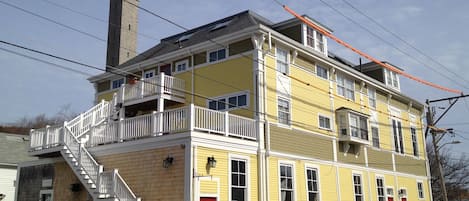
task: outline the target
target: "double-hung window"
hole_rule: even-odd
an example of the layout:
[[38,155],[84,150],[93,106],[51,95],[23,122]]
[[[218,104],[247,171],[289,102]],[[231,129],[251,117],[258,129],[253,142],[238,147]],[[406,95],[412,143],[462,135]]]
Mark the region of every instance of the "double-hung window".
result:
[[317,51],[324,53],[325,51],[325,39],[324,35],[310,27],[307,27],[306,36],[306,45],[316,50]]
[[328,69],[324,67],[317,65],[316,66],[316,75],[319,77],[326,79],[328,79]]
[[419,156],[418,143],[416,131],[416,128],[414,127],[412,127],[410,128],[412,141],[413,151],[413,155],[417,157]]
[[124,83],[124,78],[120,78],[120,79],[113,80],[111,83],[112,90],[113,89],[119,88],[121,85],[125,84]]
[[372,108],[376,108],[376,91],[374,89],[370,88],[368,88],[368,96],[369,106]]
[[318,172],[316,168],[308,168],[310,167],[306,168],[307,180],[307,181],[308,201],[319,201],[319,187],[318,176]]
[[385,196],[384,181],[383,177],[377,177],[376,180],[377,194],[378,200],[376,201],[385,201]]
[[392,126],[393,138],[394,142],[395,152],[404,154],[403,140],[402,129],[402,125],[400,121],[395,119],[392,119]]
[[246,165],[246,160],[235,159],[231,159],[231,200],[243,201],[247,200],[247,196]]
[[361,175],[357,174],[353,174],[353,178],[354,192],[355,201],[363,201],[363,191],[362,186]]
[[227,54],[225,48],[221,49],[213,51],[212,51],[208,53],[209,57],[209,62],[214,62],[220,60],[225,59]]
[[282,98],[278,98],[278,123],[286,125],[290,125],[290,104],[289,100]]
[[372,146],[376,148],[380,148],[379,131],[378,127],[375,126],[371,126],[372,140]]
[[385,69],[386,75],[386,83],[387,85],[397,89],[399,89],[399,84],[398,75],[397,73],[387,69]]
[[319,115],[319,127],[325,129],[331,129],[331,127],[330,118],[322,115]]
[[423,184],[423,182],[417,182],[417,186],[418,194],[419,199],[424,199]]
[[343,96],[348,99],[355,100],[354,97],[354,81],[340,74],[338,74],[337,77],[337,93],[342,96]]
[[144,72],[144,78],[147,79],[151,78],[155,76],[155,70],[148,70]]
[[289,73],[288,62],[288,53],[286,50],[279,48],[278,47],[276,53],[276,57],[277,71],[279,72],[287,75]]
[[294,180],[293,175],[293,166],[289,164],[280,164],[280,191],[281,201],[293,201],[294,199],[294,191],[293,184]]

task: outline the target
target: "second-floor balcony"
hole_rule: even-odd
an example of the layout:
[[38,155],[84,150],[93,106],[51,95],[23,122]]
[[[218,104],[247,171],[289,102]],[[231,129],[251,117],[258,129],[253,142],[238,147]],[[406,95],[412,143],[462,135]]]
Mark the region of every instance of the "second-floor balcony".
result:
[[[103,112],[92,108],[91,110],[96,111],[86,116],[82,115],[69,122],[75,122],[72,128],[67,121],[63,125],[55,126],[48,126],[45,128],[31,130],[31,138],[30,151],[35,152],[38,154],[47,153],[48,148],[54,152],[53,148],[59,147],[64,144],[65,136],[72,136],[83,143],[84,146],[97,146],[105,144],[115,143],[146,138],[163,136],[189,132],[194,135],[198,133],[206,133],[221,136],[253,141],[257,141],[258,136],[255,120],[223,112],[212,110],[205,108],[192,105],[188,106],[159,112],[156,111],[150,114],[142,115],[130,118],[120,119],[115,119],[103,116],[110,113]],[[97,105],[95,108],[111,108]],[[83,128],[75,128],[78,124]],[[71,135],[64,135],[68,133]]]
[[151,78],[140,79],[139,81],[134,81],[134,82],[122,85],[119,90],[118,101],[125,104],[123,105],[132,104],[138,102],[145,101],[161,97],[165,99],[173,100],[179,102],[184,102],[185,86],[185,81],[181,79],[160,73],[159,75]]

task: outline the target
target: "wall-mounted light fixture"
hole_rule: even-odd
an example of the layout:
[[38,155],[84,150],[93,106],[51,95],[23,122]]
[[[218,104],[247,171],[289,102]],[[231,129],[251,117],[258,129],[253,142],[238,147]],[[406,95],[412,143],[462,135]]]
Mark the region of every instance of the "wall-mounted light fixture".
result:
[[215,168],[216,166],[217,161],[215,159],[212,155],[211,157],[208,157],[207,160],[207,166],[211,168]]
[[169,168],[172,164],[174,160],[174,158],[170,156],[167,156],[163,161],[163,167],[165,168]]

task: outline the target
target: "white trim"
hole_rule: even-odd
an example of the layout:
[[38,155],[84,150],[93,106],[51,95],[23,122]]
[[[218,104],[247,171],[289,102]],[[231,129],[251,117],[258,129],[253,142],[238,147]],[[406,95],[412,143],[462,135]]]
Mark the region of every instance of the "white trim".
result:
[[[393,201],[394,201],[395,195],[394,187],[392,186],[385,186],[385,191],[386,201],[391,197],[393,198]],[[393,193],[392,191],[392,195],[390,194],[388,194],[388,189],[392,189]]]
[[294,161],[282,160],[278,160],[277,169],[278,167],[278,178],[277,176],[278,182],[278,200],[281,200],[281,177],[280,179],[281,173],[280,166],[282,165],[291,166],[292,172],[292,194],[293,198],[292,201],[296,201],[297,200],[296,189],[296,182],[295,173],[296,175],[295,167],[295,163]]
[[[224,48],[217,47],[219,48],[213,48],[206,51],[206,63],[217,63],[228,59],[229,55],[229,51],[228,49],[230,48],[226,47],[222,47]],[[210,61],[210,53],[212,53],[213,52],[217,52],[217,59],[214,61]],[[221,50],[225,50],[225,58],[221,59],[218,58],[218,51],[220,51]]]
[[317,189],[318,197],[317,201],[321,201],[321,185],[320,172],[320,168],[318,165],[309,163],[306,162],[304,165],[305,181],[306,193],[306,197],[308,201],[309,199],[308,181],[308,177],[307,173],[308,169],[313,169],[316,171]]
[[[329,81],[330,72],[328,71],[330,71],[329,68],[325,67],[323,66],[325,65],[320,65],[316,63],[315,64],[315,73],[313,74],[317,75],[315,76],[323,80],[328,81]],[[326,70],[326,78],[324,78],[318,75],[318,67],[323,68]]]
[[[325,115],[320,113],[318,113],[318,128],[320,129],[329,130],[327,131],[332,131],[332,121],[330,116],[329,115]],[[320,119],[321,117],[326,118],[327,118],[329,122],[329,126],[330,126],[329,128],[325,127],[322,127],[320,124]]]
[[[245,90],[243,91],[235,92],[227,94],[224,94],[220,96],[214,97],[210,97],[207,99],[206,100],[206,107],[210,109],[209,106],[210,102],[215,101],[217,101],[217,104],[219,99],[225,99],[225,109],[221,110],[218,110],[218,106],[215,110],[220,111],[230,111],[238,109],[247,108],[251,107],[250,106],[250,92],[249,90]],[[242,106],[239,106],[230,108],[229,102],[229,98],[237,97],[242,95],[246,95],[246,105]]]
[[[156,74],[156,70],[154,69],[150,69],[148,70],[144,70],[142,76],[142,78],[147,79],[157,76]],[[146,75],[150,73],[152,73],[152,76],[147,78]]]
[[359,176],[360,180],[361,196],[362,197],[361,201],[365,201],[365,195],[363,177],[363,173],[360,171],[352,170],[352,186],[353,192],[354,198],[353,196],[353,201],[356,201],[356,197],[357,195],[355,191],[355,186],[354,179],[355,176]]
[[[288,128],[292,129],[292,102],[290,97],[281,96],[278,93],[276,102],[277,102],[276,106],[277,114],[277,124],[279,127]],[[279,99],[283,99],[281,100],[288,102],[288,110],[289,108],[288,115],[288,124],[286,124],[280,123],[279,116]]]
[[192,145],[190,141],[188,141],[184,144],[183,145],[185,149],[184,152],[184,200],[192,200],[191,193],[193,189],[192,190],[193,182],[193,173],[192,169],[194,169],[194,165],[191,161],[198,161],[193,157],[192,152]]
[[52,189],[48,189],[46,190],[40,190],[39,193],[39,197],[41,201],[43,199],[41,199],[43,194],[44,195],[50,194],[51,196],[51,201],[55,200],[53,199],[54,195],[53,192],[55,191]]
[[[119,78],[111,79],[110,82],[110,90],[112,90],[119,89],[122,85],[126,84],[126,80],[125,77],[121,77]],[[121,79],[123,80],[122,84],[118,87],[114,88],[113,83],[115,81],[121,80]]]
[[[423,180],[421,180],[417,179],[416,182],[417,192],[417,196],[419,200],[425,200],[425,191],[424,184]],[[422,197],[420,197],[418,185],[420,183],[422,187]]]
[[249,201],[251,197],[250,196],[251,185],[250,178],[251,180],[250,173],[251,173],[250,168],[250,157],[248,156],[241,155],[229,153],[228,158],[228,200],[231,200],[232,190],[232,181],[231,183],[232,174],[231,169],[232,171],[231,162],[233,160],[241,160],[245,161],[245,168],[246,174],[245,172],[246,177],[245,179],[246,185],[246,189],[245,200],[248,201]]
[[[180,73],[185,72],[191,69],[191,66],[189,66],[189,61],[188,59],[185,59],[175,62],[174,67],[174,71],[172,68],[172,73],[176,74]],[[178,66],[184,64],[185,64],[185,69],[183,70],[178,70]]]
[[[376,195],[377,201],[379,201],[379,196],[378,189],[377,178],[382,179],[383,196],[385,201],[387,201],[386,188],[385,176],[381,174],[375,174],[375,180],[374,180],[376,184],[375,187],[376,185]],[[370,185],[371,187],[371,184]]]
[[18,164],[18,169],[23,167],[27,167],[41,165],[49,164],[53,164],[55,163],[64,161],[62,157],[60,155],[59,157],[53,158],[46,158],[30,161],[22,162]]
[[[354,102],[356,101],[355,88],[355,79],[350,79],[350,77],[349,76],[342,73],[337,73],[335,74],[336,78],[335,80],[336,88],[336,95],[352,101]],[[343,93],[344,93],[343,95],[339,94],[339,90],[338,78],[341,77],[344,79],[344,83],[343,88],[344,89]],[[348,90],[352,90],[353,92],[353,96],[352,98],[346,97],[347,91]],[[346,82],[347,80],[352,82],[352,89],[348,89],[346,86]]]

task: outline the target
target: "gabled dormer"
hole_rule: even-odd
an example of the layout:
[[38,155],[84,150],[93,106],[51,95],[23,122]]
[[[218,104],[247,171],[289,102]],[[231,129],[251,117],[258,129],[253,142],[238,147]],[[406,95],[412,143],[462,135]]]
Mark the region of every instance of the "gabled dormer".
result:
[[[359,71],[383,83],[389,88],[396,90],[400,92],[400,85],[399,74],[383,67],[380,65],[373,62],[368,63],[356,66],[354,68]],[[404,70],[400,68],[385,61],[382,61],[382,63],[389,65],[402,71]]]
[[[308,26],[308,25],[296,18],[293,18],[273,25],[273,28],[281,33],[294,40],[310,48],[327,56],[328,52],[327,41],[327,37],[317,30]],[[302,16],[315,25],[319,27],[329,33],[333,32],[332,30],[313,19],[305,15]]]

